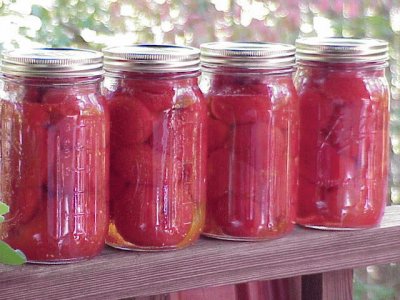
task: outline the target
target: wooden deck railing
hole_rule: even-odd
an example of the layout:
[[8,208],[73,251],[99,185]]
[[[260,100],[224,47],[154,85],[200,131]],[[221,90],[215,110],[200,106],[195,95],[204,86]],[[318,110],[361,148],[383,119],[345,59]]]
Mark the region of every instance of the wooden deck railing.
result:
[[400,206],[387,207],[382,224],[378,228],[356,231],[320,231],[301,228],[296,228],[293,233],[280,239],[262,242],[235,242],[214,240],[202,238],[194,246],[178,251],[145,253],[118,251],[107,247],[99,257],[88,261],[67,265],[44,266],[40,265],[26,265],[19,267],[0,266],[0,299],[122,299],[132,297],[160,294],[193,288],[237,283],[255,280],[263,280],[302,276],[302,291],[303,299],[311,300],[318,299],[351,299],[352,268],[356,267],[400,261]]

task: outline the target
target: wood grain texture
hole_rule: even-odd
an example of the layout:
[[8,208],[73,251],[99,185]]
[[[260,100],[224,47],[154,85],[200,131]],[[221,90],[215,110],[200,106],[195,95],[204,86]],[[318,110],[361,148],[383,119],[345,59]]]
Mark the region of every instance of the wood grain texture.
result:
[[400,261],[400,206],[388,207],[383,221],[380,227],[357,231],[320,231],[301,228],[296,228],[293,233],[280,239],[262,242],[237,242],[202,239],[193,246],[179,251],[153,253],[138,253],[119,251],[108,248],[104,250],[102,255],[92,260],[69,265],[50,266],[27,265],[20,267],[12,267],[0,266],[0,280],[1,298],[10,299],[118,299],[149,295],[153,295],[194,288],[245,282],[254,280],[273,279],[325,272],[368,265]]
[[345,269],[343,270],[333,271],[322,273],[302,276],[302,300],[351,300],[353,292],[352,290],[353,284],[353,269]]

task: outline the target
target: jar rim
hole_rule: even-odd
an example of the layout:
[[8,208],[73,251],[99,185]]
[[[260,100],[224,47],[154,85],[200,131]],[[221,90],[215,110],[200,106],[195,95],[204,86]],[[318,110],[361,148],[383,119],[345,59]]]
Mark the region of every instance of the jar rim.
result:
[[18,49],[3,51],[2,54],[0,69],[2,73],[12,75],[38,77],[52,77],[56,78],[65,77],[85,77],[103,75],[103,54],[97,51],[74,48],[38,48],[22,49]]
[[306,38],[301,38],[296,40],[296,60],[301,61],[330,62],[339,63],[350,63],[371,62],[386,63],[389,58],[388,53],[388,42],[383,40],[368,38],[358,39],[354,38],[334,37],[325,38],[313,37]]
[[266,70],[289,69],[293,68],[295,61],[295,48],[293,45],[278,43],[254,42],[213,42],[211,43],[205,43],[200,46],[201,52],[201,64],[203,68],[217,68],[221,66],[241,68]]
[[118,46],[110,47],[103,49],[104,57],[104,69],[108,72],[115,72],[113,73],[132,71],[136,72],[157,73],[184,72],[192,72],[200,70],[200,50],[193,47],[168,44],[133,44],[135,45]]

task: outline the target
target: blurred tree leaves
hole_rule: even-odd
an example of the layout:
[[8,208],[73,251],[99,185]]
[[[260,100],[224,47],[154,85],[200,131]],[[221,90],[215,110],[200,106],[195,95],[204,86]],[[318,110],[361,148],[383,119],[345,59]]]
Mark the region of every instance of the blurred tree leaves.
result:
[[[298,1],[291,0],[250,1],[229,0],[225,9],[221,9],[221,2],[216,0],[134,0],[44,0],[43,3],[38,0],[27,1],[25,6],[30,8],[29,15],[10,9],[13,3],[22,4],[25,0],[0,0],[0,17],[10,16],[29,17],[35,18],[35,22],[39,22],[38,28],[17,18],[20,23],[18,30],[20,35],[36,44],[55,47],[76,47],[100,49],[106,45],[139,43],[144,42],[187,44],[197,46],[201,43],[214,40],[243,40],[292,42],[298,34],[299,22],[299,10]],[[13,37],[13,43],[7,42],[5,47],[27,45],[24,39],[22,44],[20,39]],[[259,12],[251,6],[256,4],[267,12],[260,19]],[[244,19],[251,20],[243,24]],[[284,32],[278,28],[287,28]]]
[[111,29],[107,26],[104,20],[108,18],[107,6],[101,1],[92,0],[78,1],[54,0],[54,8],[50,10],[40,5],[32,5],[31,14],[37,17],[41,20],[42,24],[35,38],[46,45],[60,47],[66,47],[71,46],[85,48],[100,48],[104,45],[98,45],[84,39],[82,35],[82,30],[87,29],[108,34],[112,33]]

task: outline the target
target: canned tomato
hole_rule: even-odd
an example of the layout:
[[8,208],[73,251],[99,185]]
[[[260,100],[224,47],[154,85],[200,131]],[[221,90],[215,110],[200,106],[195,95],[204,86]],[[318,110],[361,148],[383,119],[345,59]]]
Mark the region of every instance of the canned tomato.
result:
[[108,219],[108,190],[106,186],[108,179],[108,115],[104,108],[100,87],[102,76],[102,53],[76,49],[44,49],[21,49],[5,52],[2,59],[0,89],[0,199],[10,206],[10,213],[6,215],[6,221],[0,225],[0,238],[14,247],[23,251],[30,262],[55,263],[63,263],[92,257],[99,253],[103,247]]
[[204,224],[205,197],[206,141],[206,104],[197,83],[199,74],[199,50],[194,48],[169,45],[136,45],[123,47],[115,47],[104,50],[106,75],[105,84],[105,91],[111,118],[111,176],[110,180],[111,200],[111,219],[107,241],[109,245],[117,248],[139,250],[158,250],[182,248],[192,243],[197,239]]
[[387,200],[388,170],[388,113],[389,91],[385,73],[388,57],[388,44],[384,41],[369,39],[328,38],[323,39],[313,38],[304,38],[297,41],[297,52],[298,68],[295,79],[300,99],[300,156],[299,201],[297,222],[302,225],[324,229],[354,229],[375,226],[380,222]]

